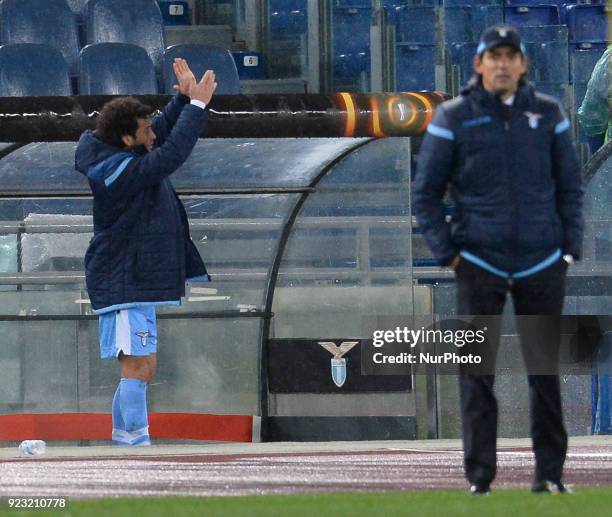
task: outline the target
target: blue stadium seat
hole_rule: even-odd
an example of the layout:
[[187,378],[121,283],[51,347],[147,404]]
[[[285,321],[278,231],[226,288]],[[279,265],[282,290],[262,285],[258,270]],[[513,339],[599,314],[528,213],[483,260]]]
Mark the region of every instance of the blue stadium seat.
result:
[[572,2],[568,0],[506,0],[505,3],[506,5],[515,6],[531,6],[554,5],[560,7],[564,5],[577,2]]
[[[85,31],[83,23],[83,13],[88,0],[65,0],[73,13],[77,26],[79,41],[80,44],[84,45],[86,40],[84,32]],[[78,68],[78,54],[76,62]]]
[[336,88],[354,90],[363,74],[369,74],[370,66],[370,27],[372,12],[372,8],[333,9],[333,75]]
[[541,81],[552,82],[569,83],[569,73],[568,50],[567,44],[563,45],[555,42],[541,43],[536,43],[524,42],[527,49],[527,55],[529,56],[531,65],[530,76],[536,82]]
[[78,13],[82,12],[88,0],[66,0],[69,6],[73,12]]
[[3,0],[0,4],[0,44],[32,43],[45,44],[55,47],[61,52],[73,73],[77,74],[79,47],[78,32],[74,16],[65,0],[7,0]]
[[437,53],[437,49],[436,45],[431,45],[423,46],[408,44],[396,44],[396,90],[403,91],[435,90],[435,69]]
[[504,5],[504,0],[440,0],[440,5],[441,3],[444,7],[469,6],[480,6],[487,5],[498,6],[500,7]]
[[165,25],[190,25],[189,10],[189,6],[188,2],[181,0],[157,0],[160,8]]
[[531,80],[567,84],[569,81],[568,38],[567,27],[559,25],[549,25],[547,26],[526,26],[521,28],[522,39],[526,47],[531,66]]
[[172,63],[177,56],[186,59],[198,81],[208,68],[214,70],[218,85],[215,94],[240,94],[239,78],[235,62],[230,52],[224,48],[208,45],[186,44],[184,45],[174,45],[165,50],[163,69],[163,87],[164,93],[174,93],[173,86],[177,83],[172,67]]
[[439,4],[441,4],[445,7],[460,7],[473,6],[477,7],[486,6],[496,6],[500,8],[504,7],[504,0],[440,0]]
[[417,5],[426,6],[437,6],[442,2],[437,0],[383,0],[382,3],[383,8],[387,9],[405,6],[419,6]]
[[557,5],[534,5],[532,6],[507,6],[505,9],[505,22],[518,28],[525,26],[554,25],[560,24],[559,11]]
[[27,43],[0,46],[0,96],[7,97],[34,96],[67,96],[72,94],[69,75],[69,67],[60,51],[47,45]]
[[473,5],[475,6],[446,7],[443,14],[444,26],[444,40],[446,44],[459,43],[477,42],[484,30],[488,27],[503,22],[503,7],[496,5]]
[[[577,111],[581,105],[584,99],[587,90],[588,82],[582,82],[578,83],[574,83],[573,88],[573,102],[574,110]],[[577,140],[580,142],[588,142],[588,136],[580,124],[577,124]]]
[[568,41],[568,32],[567,27],[560,25],[544,25],[542,26],[524,26],[520,31],[522,39],[526,41],[535,42],[546,42],[555,41],[567,43]]
[[86,34],[88,43],[101,43],[110,42],[127,43],[143,47],[148,53],[156,69],[161,69],[165,44],[165,39],[162,16],[158,5],[155,0],[106,0],[89,0],[86,6],[85,15]]
[[396,41],[399,42],[420,45],[436,45],[436,15],[435,8],[431,6],[415,6],[409,5],[407,6],[399,7],[390,12],[390,21],[396,25]]
[[345,8],[357,7],[358,8],[371,8],[372,4],[371,0],[334,0],[334,7]]
[[594,45],[589,49],[572,49],[570,52],[570,83],[587,83],[590,78],[595,65],[607,47],[602,44],[599,45]]
[[568,86],[566,83],[550,82],[544,82],[535,82],[535,86],[538,91],[542,93],[550,95],[556,98],[567,111],[568,106],[566,95],[566,91]]
[[447,45],[448,58],[451,65],[457,67],[459,71],[459,81],[461,85],[465,85],[467,83],[474,73],[473,64],[473,58],[476,53],[477,43],[471,42],[467,43],[453,43]]
[[598,43],[608,41],[607,28],[607,20],[604,5],[596,5],[581,4],[568,6],[566,10],[566,20],[568,24],[570,43]]
[[586,93],[588,82],[580,82],[574,84],[574,96],[573,94],[574,102],[574,108],[577,110],[581,105]]
[[567,0],[506,0],[506,5],[524,5],[528,6],[533,5],[556,5],[559,11],[560,23],[565,25],[567,24],[566,17],[566,10],[569,5],[581,4],[602,5],[606,5],[606,0],[573,0],[575,1]]
[[605,4],[606,0],[577,0],[573,1],[569,0],[506,0],[506,5],[556,5],[560,7],[569,5],[574,4],[582,3],[587,4]]
[[235,62],[238,74],[240,80],[258,80],[265,79],[266,76],[265,71],[265,59],[263,53],[243,51],[245,52],[232,52],[232,56]]
[[307,32],[307,0],[270,0],[269,7],[270,17],[269,15],[270,33],[271,40],[281,40],[294,39],[298,36]]
[[88,45],[83,48],[80,54],[80,95],[131,95],[157,94],[158,90],[155,72],[152,61],[146,51],[142,48],[134,45],[122,43],[100,43]]

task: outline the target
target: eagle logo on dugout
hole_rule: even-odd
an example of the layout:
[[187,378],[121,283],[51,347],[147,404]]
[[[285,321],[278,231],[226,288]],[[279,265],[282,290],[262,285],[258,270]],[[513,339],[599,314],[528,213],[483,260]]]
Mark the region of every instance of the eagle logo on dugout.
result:
[[346,380],[347,373],[346,366],[346,359],[342,357],[344,355],[360,342],[356,341],[344,341],[338,346],[333,342],[318,342],[318,344],[332,354],[334,356],[331,360],[331,369],[332,379],[335,384],[339,388],[343,386]]

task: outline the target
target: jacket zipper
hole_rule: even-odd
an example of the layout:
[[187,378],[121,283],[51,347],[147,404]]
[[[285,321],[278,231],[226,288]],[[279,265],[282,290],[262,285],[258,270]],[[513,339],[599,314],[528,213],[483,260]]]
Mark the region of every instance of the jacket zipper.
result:
[[[513,159],[514,147],[512,127],[513,128],[514,105],[507,109],[504,105],[504,128],[506,135],[505,152],[504,154],[506,159],[505,167],[508,180],[508,186],[511,216],[511,232],[508,244],[508,256],[511,257],[516,248],[517,234],[517,221],[518,213],[516,199],[515,177],[513,173],[514,169]],[[508,285],[511,286],[513,282],[512,277],[508,277]]]

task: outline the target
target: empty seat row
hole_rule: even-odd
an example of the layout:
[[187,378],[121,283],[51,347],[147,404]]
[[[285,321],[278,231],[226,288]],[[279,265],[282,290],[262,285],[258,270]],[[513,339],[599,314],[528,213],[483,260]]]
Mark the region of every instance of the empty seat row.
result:
[[505,21],[510,24],[519,27],[527,26],[564,24],[568,26],[569,32],[569,42],[577,44],[603,42],[607,41],[607,19],[604,4],[572,4],[559,9],[557,5],[534,5],[506,6],[505,11]]
[[[165,44],[164,25],[160,9],[155,0],[90,0],[82,6],[85,29],[86,44],[110,42],[135,44],[145,49],[157,69],[161,69]],[[49,44],[59,49],[74,73],[77,67],[80,48],[79,36],[73,13],[66,0],[3,0],[0,4],[0,44],[30,43]],[[77,8],[79,3],[73,1],[72,6]]]
[[[135,45],[120,43],[102,43],[89,45],[83,48],[79,57],[79,93],[85,95],[156,94],[160,92],[153,63],[144,49]],[[0,96],[23,96],[72,95],[68,64],[58,50],[47,45],[25,43],[0,46]],[[171,66],[176,57],[186,58],[197,79],[208,69],[214,69],[216,76],[218,94],[240,94],[240,86],[236,65],[229,51],[221,48],[203,45],[176,45],[167,49],[163,56],[163,83],[161,91],[169,94],[174,93],[173,86],[177,83]]]
[[572,0],[574,1],[566,0],[505,0],[505,4],[510,5],[556,5],[560,7],[560,8],[564,8],[570,5],[583,4],[605,4],[607,0]]
[[[593,44],[586,48],[578,48],[568,45],[567,26],[554,26],[524,27],[522,31],[522,38],[525,44],[530,63],[530,78],[537,83],[542,81],[568,84],[579,83],[588,81],[595,62],[606,48],[606,44]],[[458,67],[460,72],[460,80],[463,84],[473,73],[472,59],[476,51],[476,43],[447,44],[448,57],[451,64]]]
[[76,73],[80,48],[78,35],[73,14],[65,0],[3,0],[0,4],[0,44],[4,45],[8,44],[31,43],[50,45],[59,50],[70,67],[71,73]]
[[[561,8],[577,4],[605,4],[607,0],[509,0],[382,0],[383,7],[399,7],[408,5],[447,6],[455,6],[496,5],[500,6],[507,5],[524,5],[528,6],[551,5],[555,5]],[[372,0],[335,0],[335,6],[340,7],[368,7],[372,5]]]
[[[189,8],[189,3],[183,0],[156,0],[161,12],[165,25],[190,25]],[[89,0],[66,0],[66,2],[72,11],[80,19],[88,1]]]
[[[569,32],[569,41],[574,44],[593,43],[608,41],[606,10],[604,4],[580,4],[567,6],[562,18],[557,5],[518,6],[514,5],[505,7],[494,4],[477,3],[473,5],[459,4],[445,5],[442,15],[444,35],[444,41],[449,44],[475,42],[486,27],[504,21],[517,27],[567,24]],[[436,44],[437,34],[437,14],[435,5],[402,5],[390,4],[388,8],[389,19],[396,27],[397,42],[426,45]]]
[[[396,79],[395,86],[398,90],[435,89],[435,64],[437,60],[437,26],[435,2],[412,0],[395,0],[384,3],[390,9],[390,21],[396,25]],[[349,1],[337,1],[333,13],[333,67],[335,89],[359,90],[363,81],[370,73],[370,50],[369,31],[373,10],[367,2]],[[450,63],[459,67],[460,80],[463,84],[473,74],[472,61],[479,36],[486,27],[502,21],[504,12],[500,1],[469,6],[458,2],[446,2],[442,15],[447,53]],[[569,56],[570,52],[568,27],[559,25],[559,16],[538,20],[546,25],[537,27],[526,23],[522,30],[532,65],[532,79],[558,96],[563,95],[560,85],[570,84]],[[575,39],[582,41],[580,48],[598,46],[597,40],[606,40],[605,36],[594,36],[588,30],[574,33]],[[581,7],[602,9],[602,5]],[[553,6],[552,13],[557,13],[557,6]],[[524,12],[516,8],[521,17]]]

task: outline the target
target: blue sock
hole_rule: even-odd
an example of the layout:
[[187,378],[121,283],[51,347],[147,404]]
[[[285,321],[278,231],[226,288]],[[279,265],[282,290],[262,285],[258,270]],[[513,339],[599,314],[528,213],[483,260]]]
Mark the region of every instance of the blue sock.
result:
[[120,409],[120,396],[121,384],[119,383],[116,390],[113,400],[112,405],[112,422],[113,434],[112,438],[114,444],[120,444],[125,440],[123,433],[121,433],[125,431],[125,425]]
[[132,435],[132,445],[137,445],[141,443],[149,441],[148,426],[148,420],[146,398],[146,389],[147,385],[144,381],[137,379],[122,378],[120,382],[120,409],[121,415],[125,424],[125,431]]
[[112,404],[112,415],[113,429],[124,430],[125,432],[125,425],[120,409],[120,394],[121,384],[119,383],[115,392]]

